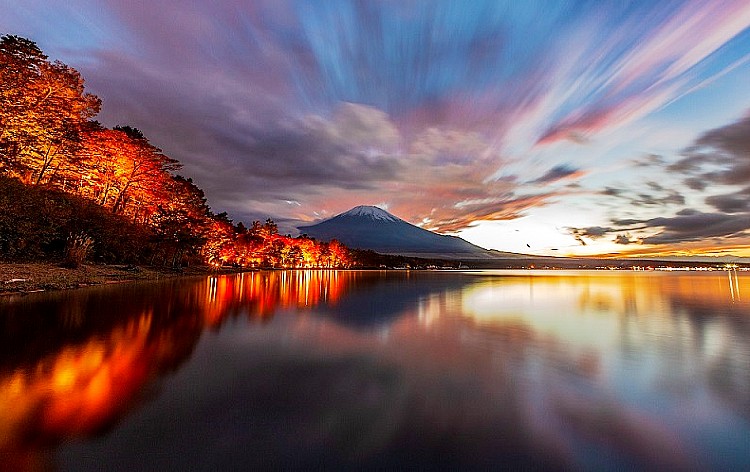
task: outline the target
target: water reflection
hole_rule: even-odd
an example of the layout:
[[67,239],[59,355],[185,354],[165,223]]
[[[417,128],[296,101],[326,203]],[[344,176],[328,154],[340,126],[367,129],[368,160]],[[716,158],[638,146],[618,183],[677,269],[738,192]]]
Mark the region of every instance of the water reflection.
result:
[[14,469],[34,469],[48,465],[45,450],[69,438],[101,434],[140,403],[144,393],[155,381],[187,360],[205,329],[217,329],[227,320],[243,316],[253,320],[266,320],[282,309],[312,307],[320,304],[335,306],[345,292],[387,280],[384,273],[371,273],[307,270],[244,273],[234,276],[212,276],[202,280],[171,280],[159,283],[137,284],[120,287],[98,287],[77,291],[6,297],[0,301],[0,451],[4,464]]
[[[743,443],[750,432],[750,303],[741,299],[750,281],[744,274],[708,273],[497,272],[435,273],[328,271],[275,271],[83,290],[2,300],[0,304],[0,451],[6,464],[29,469],[57,466],[76,469],[147,468],[226,468],[271,466],[287,468],[377,466],[388,467],[518,467],[590,469],[644,467],[655,469],[740,468],[750,466],[750,455]],[[73,438],[102,437],[97,441],[57,446]]]

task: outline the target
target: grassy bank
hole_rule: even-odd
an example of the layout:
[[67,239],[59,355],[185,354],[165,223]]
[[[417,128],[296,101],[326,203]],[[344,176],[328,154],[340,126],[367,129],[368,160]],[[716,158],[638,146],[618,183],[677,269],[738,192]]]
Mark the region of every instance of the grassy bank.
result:
[[93,285],[117,283],[139,280],[154,280],[167,277],[208,274],[216,272],[207,266],[196,266],[185,268],[179,272],[164,268],[152,268],[139,266],[86,264],[74,269],[64,268],[55,263],[43,263],[0,263],[0,294],[69,289]]

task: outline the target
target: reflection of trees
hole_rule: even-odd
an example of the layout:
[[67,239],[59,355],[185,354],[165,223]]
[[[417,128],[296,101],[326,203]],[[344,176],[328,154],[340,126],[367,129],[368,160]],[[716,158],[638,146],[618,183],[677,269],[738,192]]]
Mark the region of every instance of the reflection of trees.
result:
[[250,318],[271,318],[278,309],[312,307],[322,304],[336,304],[343,294],[368,277],[361,272],[325,270],[286,270],[284,271],[267,271],[243,273],[236,276],[217,276],[208,278],[201,292],[201,297],[206,301],[204,315],[207,325],[218,326],[226,319],[244,314]]
[[431,294],[464,285],[468,280],[444,274],[422,274],[418,277],[410,277],[409,273],[401,272],[367,271],[300,270],[250,272],[234,276],[217,276],[207,278],[200,297],[207,300],[204,315],[209,325],[218,326],[227,318],[245,315],[250,318],[268,319],[281,309],[295,308],[300,309],[325,306],[324,313],[344,323],[365,325],[385,323],[401,315],[403,311]]
[[354,272],[318,271],[275,271],[213,277],[200,281],[171,280],[160,283],[140,284],[44,294],[7,300],[0,307],[0,454],[5,462],[21,469],[43,467],[40,452],[68,438],[93,435],[110,428],[140,402],[145,388],[167,373],[176,369],[189,358],[204,328],[220,326],[226,319],[244,314],[252,319],[270,317],[280,308],[314,306],[321,303],[336,303],[345,291],[362,275]]
[[[160,292],[144,287],[140,291],[130,288],[118,292],[110,289],[72,292],[41,297],[36,310],[30,299],[3,305],[3,354],[0,375],[0,453],[7,465],[21,469],[32,469],[43,466],[41,451],[68,438],[93,435],[109,428],[140,402],[144,388],[188,359],[200,336],[202,323],[193,301],[172,295],[171,284],[165,284]],[[56,295],[70,303],[52,304]]]

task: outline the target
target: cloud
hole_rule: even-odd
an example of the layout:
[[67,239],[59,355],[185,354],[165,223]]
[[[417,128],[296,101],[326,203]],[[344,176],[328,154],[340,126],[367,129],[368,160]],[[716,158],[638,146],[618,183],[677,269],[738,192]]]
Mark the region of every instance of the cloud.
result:
[[622,194],[624,190],[622,189],[611,187],[605,187],[605,189],[600,192],[602,195],[613,196],[618,196]]
[[569,227],[567,229],[570,235],[574,237],[583,247],[587,245],[585,238],[597,239],[602,237],[611,232],[616,231],[616,229],[612,228],[597,226],[591,226],[593,227],[577,228]]
[[[105,100],[100,120],[107,125],[126,124],[138,127],[167,154],[180,160],[215,208],[229,211],[237,219],[264,213],[279,219],[312,218],[316,212],[343,210],[345,205],[387,199],[391,209],[405,218],[443,230],[458,230],[479,219],[510,219],[582,191],[573,186],[548,192],[522,184],[548,184],[581,176],[591,170],[556,156],[540,165],[529,158],[536,143],[569,140],[585,146],[596,133],[615,128],[657,109],[726,69],[712,54],[750,25],[750,4],[744,1],[709,2],[690,0],[681,3],[645,2],[624,9],[614,4],[582,4],[571,10],[569,2],[550,2],[541,16],[524,5],[486,0],[463,3],[366,1],[296,2],[285,0],[219,0],[208,3],[196,0],[131,1],[27,0],[0,19],[0,28],[37,39],[46,51],[80,69],[90,90]],[[701,182],[729,182],[747,177],[746,158],[715,160],[718,170],[706,168],[706,152],[696,148],[696,159],[677,163],[696,189]],[[734,156],[747,149],[741,123],[740,127],[707,133],[697,146]],[[602,194],[623,196],[642,206],[677,205],[685,201],[681,193],[652,188],[641,195],[610,187]],[[655,155],[642,157],[642,165],[659,166],[664,159]],[[714,201],[726,208],[730,201]]]
[[632,163],[637,167],[660,167],[665,164],[665,160],[663,156],[655,154],[649,154],[647,155],[633,160]]
[[746,187],[740,191],[728,194],[714,195],[706,198],[706,203],[712,206],[722,213],[750,213],[750,187]]
[[636,197],[631,199],[631,204],[637,206],[658,206],[681,205],[685,203],[685,196],[674,190],[670,190],[666,192],[666,195],[661,195],[661,196],[643,193],[639,193]]
[[676,215],[681,216],[688,216],[700,214],[701,212],[695,209],[691,208],[684,208],[676,213]]
[[692,187],[705,188],[714,185],[742,185],[750,181],[750,113],[741,119],[733,123],[709,131],[700,136],[693,145],[684,150],[684,157],[668,167],[668,171],[684,173],[690,176],[685,182]]
[[709,183],[700,178],[691,177],[684,180],[684,183],[689,189],[701,191],[706,189]]
[[643,220],[631,218],[624,218],[622,219],[612,219],[612,224],[618,227],[631,227],[637,225],[643,225]]
[[693,208],[684,208],[670,216],[651,218],[613,218],[611,227],[571,228],[571,234],[582,243],[581,237],[597,238],[609,234],[615,234],[614,243],[619,244],[678,245],[693,242],[707,242],[711,239],[720,240],[750,236],[750,208],[747,195],[750,195],[750,187],[735,193],[708,198],[720,212],[706,212]]
[[563,179],[579,177],[585,173],[580,170],[569,165],[559,165],[552,168],[540,177],[529,182],[533,184],[549,184]]
[[381,153],[392,153],[398,150],[400,139],[399,131],[391,121],[386,113],[375,108],[353,103],[342,103],[337,107],[330,125],[321,119],[316,120],[330,135],[330,140],[336,140],[349,147],[350,151],[360,152],[370,150]]
[[425,228],[446,232],[454,232],[475,224],[479,220],[506,220],[520,217],[529,209],[547,204],[566,191],[543,192],[533,193],[522,189],[522,184],[513,176],[498,178],[488,178],[506,163],[503,157],[487,138],[476,132],[430,127],[415,137],[408,147],[408,154],[402,156],[403,174],[387,186],[390,209],[409,221],[420,221]]
[[473,225],[478,221],[498,221],[515,219],[524,216],[526,211],[532,208],[544,206],[553,202],[562,193],[551,192],[542,194],[520,195],[511,192],[503,196],[489,199],[485,201],[477,201],[475,205],[467,206],[459,212],[453,212],[440,209],[432,214],[425,226],[440,232],[455,232]]
[[639,242],[636,240],[631,239],[631,235],[621,234],[617,235],[614,241],[616,244],[625,245],[634,244]]
[[[684,149],[682,158],[663,167],[670,173],[685,176],[683,181],[688,188],[702,193],[704,203],[715,211],[703,211],[693,208],[682,209],[673,216],[639,220],[635,219],[614,220],[614,224],[621,227],[639,225],[641,230],[654,233],[641,238],[644,244],[676,244],[712,238],[734,238],[747,235],[750,230],[750,187],[746,186],[750,178],[750,114],[734,122],[708,131],[700,135],[691,146]],[[682,193],[672,190],[665,195],[656,195],[641,193],[631,200],[633,204],[643,206],[682,205],[686,202]],[[661,184],[653,185],[647,182],[647,187],[657,191]],[[745,185],[738,191],[737,185]]]
[[[595,93],[586,104],[578,107],[554,122],[541,135],[537,143],[543,144],[578,136],[586,136],[609,128],[623,125],[656,110],[680,96],[691,92],[698,83],[690,72],[720,48],[750,25],[750,4],[741,0],[711,3],[696,0],[684,2],[678,9],[665,4],[663,9],[653,5],[647,17],[627,17],[614,26],[603,21],[601,27],[609,30],[597,46],[583,52],[589,58],[606,58],[606,65],[590,59],[589,66],[579,71],[578,85],[591,81],[590,87],[582,87],[588,93]],[[721,76],[723,69],[712,75]]]
[[681,193],[672,189],[667,189],[655,182],[647,182],[645,184],[649,191],[659,192],[657,194],[641,191],[637,188],[616,188],[607,186],[602,190],[598,194],[610,197],[616,197],[627,201],[629,205],[644,207],[649,207],[681,205],[685,204],[685,196]]
[[641,220],[622,220],[615,223],[633,225],[639,224],[646,228],[657,232],[653,235],[642,238],[643,244],[674,244],[692,241],[696,241],[718,237],[735,237],[745,235],[750,228],[750,214],[736,214],[732,215],[719,213],[707,213],[690,210],[681,212],[671,217],[663,217]]
[[[309,207],[315,208],[319,217],[326,217],[363,202],[377,201],[386,203],[390,211],[409,221],[418,222],[426,228],[443,232],[454,232],[473,225],[479,220],[505,220],[521,217],[529,209],[545,205],[571,189],[533,193],[522,189],[522,185],[515,177],[491,178],[486,177],[505,164],[504,159],[485,137],[476,132],[430,127],[409,140],[401,135],[401,150],[378,157],[378,161],[386,163],[393,172],[381,175],[375,180],[365,180],[369,184],[358,189],[356,195],[347,194],[341,183],[324,189],[308,197]],[[329,130],[324,134],[336,142],[347,133],[338,131],[348,120],[333,120],[340,125],[328,123],[322,128]],[[385,121],[375,128],[379,130],[392,129]],[[350,152],[356,148],[350,144],[343,147]],[[361,168],[353,166],[351,172],[360,172]],[[377,137],[391,133],[376,132]],[[368,142],[364,137],[356,142]],[[328,156],[331,152],[319,153]]]

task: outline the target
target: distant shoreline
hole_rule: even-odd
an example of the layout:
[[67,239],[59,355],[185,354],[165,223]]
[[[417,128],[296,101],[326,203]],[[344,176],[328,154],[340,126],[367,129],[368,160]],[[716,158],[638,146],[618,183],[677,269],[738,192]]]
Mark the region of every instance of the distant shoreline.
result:
[[[167,278],[206,275],[228,274],[255,271],[260,269],[223,267],[218,269],[210,266],[196,265],[175,270],[170,268],[125,265],[121,264],[84,264],[77,268],[65,268],[56,262],[0,262],[0,297],[11,295],[21,295],[39,292],[68,290],[92,286],[141,281],[154,281]],[[474,265],[460,268],[418,267],[360,268],[355,270],[479,270],[639,270],[633,268],[636,264],[631,263],[617,267],[615,263],[608,267],[596,267],[592,264],[588,266],[547,267],[543,264],[529,267],[504,267],[500,265],[494,267]],[[650,267],[644,270],[723,270],[719,267],[711,267],[707,264],[698,264],[694,268],[683,262],[671,268],[659,267]],[[750,270],[745,264],[739,264],[739,271]]]

